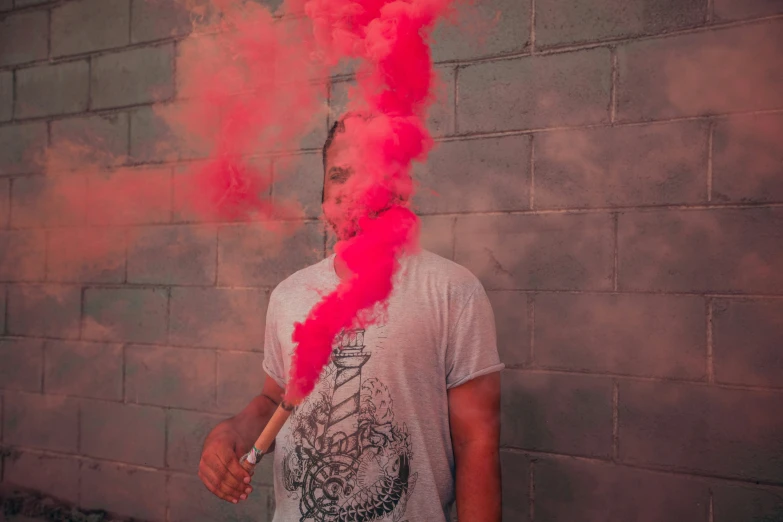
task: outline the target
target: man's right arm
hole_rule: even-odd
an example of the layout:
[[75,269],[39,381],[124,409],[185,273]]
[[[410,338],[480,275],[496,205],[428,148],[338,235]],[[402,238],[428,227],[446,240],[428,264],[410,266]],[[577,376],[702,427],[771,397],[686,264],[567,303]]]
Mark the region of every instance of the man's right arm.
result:
[[238,446],[241,454],[246,453],[252,446],[266,425],[282,399],[285,390],[277,384],[275,380],[266,375],[264,384],[261,393],[257,396],[238,414],[220,423],[213,432],[222,426],[234,430],[240,439]]
[[283,397],[284,390],[271,378],[267,375],[261,394],[256,397],[238,414],[218,424],[207,437],[204,443],[198,475],[209,490],[222,499],[234,503],[245,499],[252,489],[249,485],[251,476],[239,465],[239,458],[250,449],[268,422]]

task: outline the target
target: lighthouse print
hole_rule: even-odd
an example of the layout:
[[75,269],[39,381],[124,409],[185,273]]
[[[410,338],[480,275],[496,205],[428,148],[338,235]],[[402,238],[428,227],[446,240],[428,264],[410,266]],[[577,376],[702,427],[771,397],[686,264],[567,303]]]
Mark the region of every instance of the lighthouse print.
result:
[[412,450],[406,426],[394,423],[393,399],[387,387],[377,378],[363,378],[362,369],[372,357],[364,343],[365,330],[348,330],[338,336],[329,366],[325,369],[315,390],[293,413],[288,451],[284,457],[283,468],[284,483],[290,497],[299,499],[300,522],[313,521],[326,522],[403,521],[407,502],[415,487],[417,474],[412,472]]

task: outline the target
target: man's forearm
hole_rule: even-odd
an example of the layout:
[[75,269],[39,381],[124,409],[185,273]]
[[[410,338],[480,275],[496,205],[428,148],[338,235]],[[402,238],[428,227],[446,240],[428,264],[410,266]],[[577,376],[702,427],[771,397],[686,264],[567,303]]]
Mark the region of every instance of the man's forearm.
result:
[[236,433],[239,437],[241,447],[238,449],[243,453],[248,451],[254,443],[266,425],[276,409],[276,405],[267,397],[263,395],[258,395],[238,414],[222,422],[210,433],[210,437],[215,436],[220,436],[221,431],[226,430],[230,430]]
[[456,499],[459,522],[501,522],[501,482],[499,456],[497,444],[485,443],[467,443],[460,447],[455,449],[456,471]]

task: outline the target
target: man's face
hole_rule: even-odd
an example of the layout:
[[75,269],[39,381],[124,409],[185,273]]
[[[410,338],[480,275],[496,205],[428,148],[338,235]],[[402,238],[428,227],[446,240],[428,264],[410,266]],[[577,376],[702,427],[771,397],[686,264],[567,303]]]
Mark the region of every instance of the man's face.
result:
[[349,142],[344,133],[337,132],[326,154],[324,184],[323,212],[326,220],[340,238],[345,240],[346,236],[354,235],[356,231],[350,232],[347,214],[351,205],[348,190],[348,183],[355,171],[352,165],[353,156]]

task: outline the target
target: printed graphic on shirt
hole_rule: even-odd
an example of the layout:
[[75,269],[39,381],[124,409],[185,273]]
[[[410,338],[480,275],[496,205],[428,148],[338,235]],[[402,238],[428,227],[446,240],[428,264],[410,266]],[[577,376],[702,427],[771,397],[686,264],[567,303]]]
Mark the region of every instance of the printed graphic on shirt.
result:
[[329,522],[402,521],[408,500],[414,489],[417,477],[412,471],[412,449],[406,426],[394,423],[393,399],[388,388],[377,378],[362,378],[362,368],[372,356],[364,347],[364,330],[352,330],[342,334],[328,366],[315,390],[292,414],[291,433],[283,464],[284,484],[290,498],[299,500],[300,522],[312,521]]

